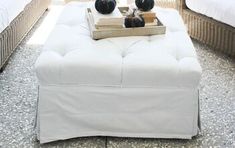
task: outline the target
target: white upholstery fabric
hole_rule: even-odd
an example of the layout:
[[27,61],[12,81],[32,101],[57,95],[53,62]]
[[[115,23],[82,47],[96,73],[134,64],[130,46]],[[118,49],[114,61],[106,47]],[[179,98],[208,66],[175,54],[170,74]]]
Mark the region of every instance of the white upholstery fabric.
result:
[[155,10],[167,27],[167,34],[165,35],[130,37],[124,37],[103,39],[97,41],[92,39],[89,34],[87,23],[85,19],[84,8],[85,4],[69,4],[65,9],[58,21],[58,22],[45,44],[44,49],[36,64],[38,77],[41,84],[69,84],[84,85],[107,86],[138,87],[188,87],[197,88],[200,77],[201,69],[197,59],[193,45],[185,29],[183,24],[175,10],[167,11],[156,7]]
[[200,13],[206,15],[206,16],[214,18],[214,19],[232,26],[235,27],[235,1],[233,0],[225,0],[227,1],[219,0],[186,0],[186,4],[188,8],[198,13]]
[[174,138],[191,139],[191,137],[197,135],[198,131],[198,93],[197,89],[168,89],[146,88],[130,88],[110,87],[70,86],[66,85],[66,86],[61,85],[59,86],[40,86],[39,95],[39,118],[38,123],[40,131],[39,136],[40,143],[45,143],[58,140],[87,136],[107,136],[130,137],[166,138]]
[[4,30],[17,15],[21,12],[22,12],[26,5],[31,1],[33,0],[0,0],[0,33]]
[[187,33],[182,20],[177,11],[169,9],[154,8],[158,16],[167,27],[167,31],[166,35],[124,37],[95,40],[91,39],[85,17],[85,8],[94,3],[82,3],[70,2],[64,9],[54,29],[46,42],[43,50],[36,63],[36,72],[40,83],[39,92],[39,116],[40,133],[39,138],[41,143],[70,138],[84,136],[95,136],[99,135],[114,136],[139,137],[172,138],[190,138],[197,134],[198,124],[198,94],[197,89],[201,74],[201,68],[198,62],[194,47]]

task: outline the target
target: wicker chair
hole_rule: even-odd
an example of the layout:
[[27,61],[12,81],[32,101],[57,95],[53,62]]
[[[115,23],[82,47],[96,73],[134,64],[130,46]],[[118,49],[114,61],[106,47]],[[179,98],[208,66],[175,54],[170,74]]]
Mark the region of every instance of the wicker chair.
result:
[[22,40],[32,27],[48,7],[48,4],[49,6],[51,0],[32,0],[25,8],[10,24],[10,25],[1,32],[0,33],[0,72],[2,72],[9,58],[13,52],[14,50]]
[[230,56],[235,57],[235,28],[231,26],[215,20],[204,15],[200,14],[197,13],[187,8],[186,3],[185,5],[185,0],[177,0],[177,6],[176,6],[182,16],[185,23],[188,29],[188,31],[191,37],[211,47],[215,50],[226,54]]
[[177,9],[178,5],[176,0],[155,0],[156,5],[161,7],[168,8],[173,8]]
[[186,5],[185,0],[156,0],[156,4],[159,6],[164,7],[169,7],[177,9],[182,16],[185,23],[188,29],[188,31],[191,37],[211,47],[216,51],[218,51],[226,54],[232,57],[235,57],[235,28],[231,26],[215,20],[211,18],[201,14],[195,12],[189,9]]

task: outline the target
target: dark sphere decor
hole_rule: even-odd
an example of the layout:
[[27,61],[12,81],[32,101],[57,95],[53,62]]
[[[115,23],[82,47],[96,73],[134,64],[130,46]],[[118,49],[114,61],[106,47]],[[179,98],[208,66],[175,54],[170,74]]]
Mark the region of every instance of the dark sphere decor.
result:
[[95,8],[99,13],[104,14],[108,14],[112,13],[116,6],[116,1],[114,0],[96,0],[95,3]]
[[136,13],[136,8],[131,15],[126,16],[124,23],[125,27],[127,28],[140,27],[144,27],[145,25],[145,23],[144,18]]
[[139,10],[143,11],[147,11],[151,10],[154,6],[154,0],[135,0],[135,3]]

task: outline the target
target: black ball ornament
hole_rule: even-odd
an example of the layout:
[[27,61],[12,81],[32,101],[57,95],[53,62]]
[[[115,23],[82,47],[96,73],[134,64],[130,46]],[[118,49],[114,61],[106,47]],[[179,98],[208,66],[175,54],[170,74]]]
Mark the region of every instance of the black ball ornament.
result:
[[96,0],[95,3],[95,8],[99,13],[104,14],[108,14],[112,13],[116,6],[116,1],[114,0]]
[[154,0],[135,0],[135,3],[139,10],[143,11],[147,11],[151,10],[154,6]]
[[128,28],[140,27],[144,27],[145,25],[145,23],[144,18],[136,13],[136,10],[134,10],[130,15],[126,16],[124,23],[125,27]]

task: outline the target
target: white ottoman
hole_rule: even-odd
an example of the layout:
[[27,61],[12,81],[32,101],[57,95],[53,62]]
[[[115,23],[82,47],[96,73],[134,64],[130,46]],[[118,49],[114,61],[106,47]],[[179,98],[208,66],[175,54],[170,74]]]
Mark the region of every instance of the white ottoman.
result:
[[85,8],[93,3],[84,3],[74,2],[67,5],[45,44],[44,49],[36,63],[36,72],[40,84],[39,89],[38,123],[39,131],[39,140],[42,143],[63,139],[86,136],[110,136],[133,137],[170,138],[180,138],[189,139],[197,134],[198,130],[199,117],[198,100],[198,86],[201,75],[201,68],[198,62],[195,50],[183,24],[182,20],[177,11],[169,9],[154,8],[162,22],[167,26],[167,31],[166,35],[110,38],[95,41],[91,39],[87,23],[85,17]]

